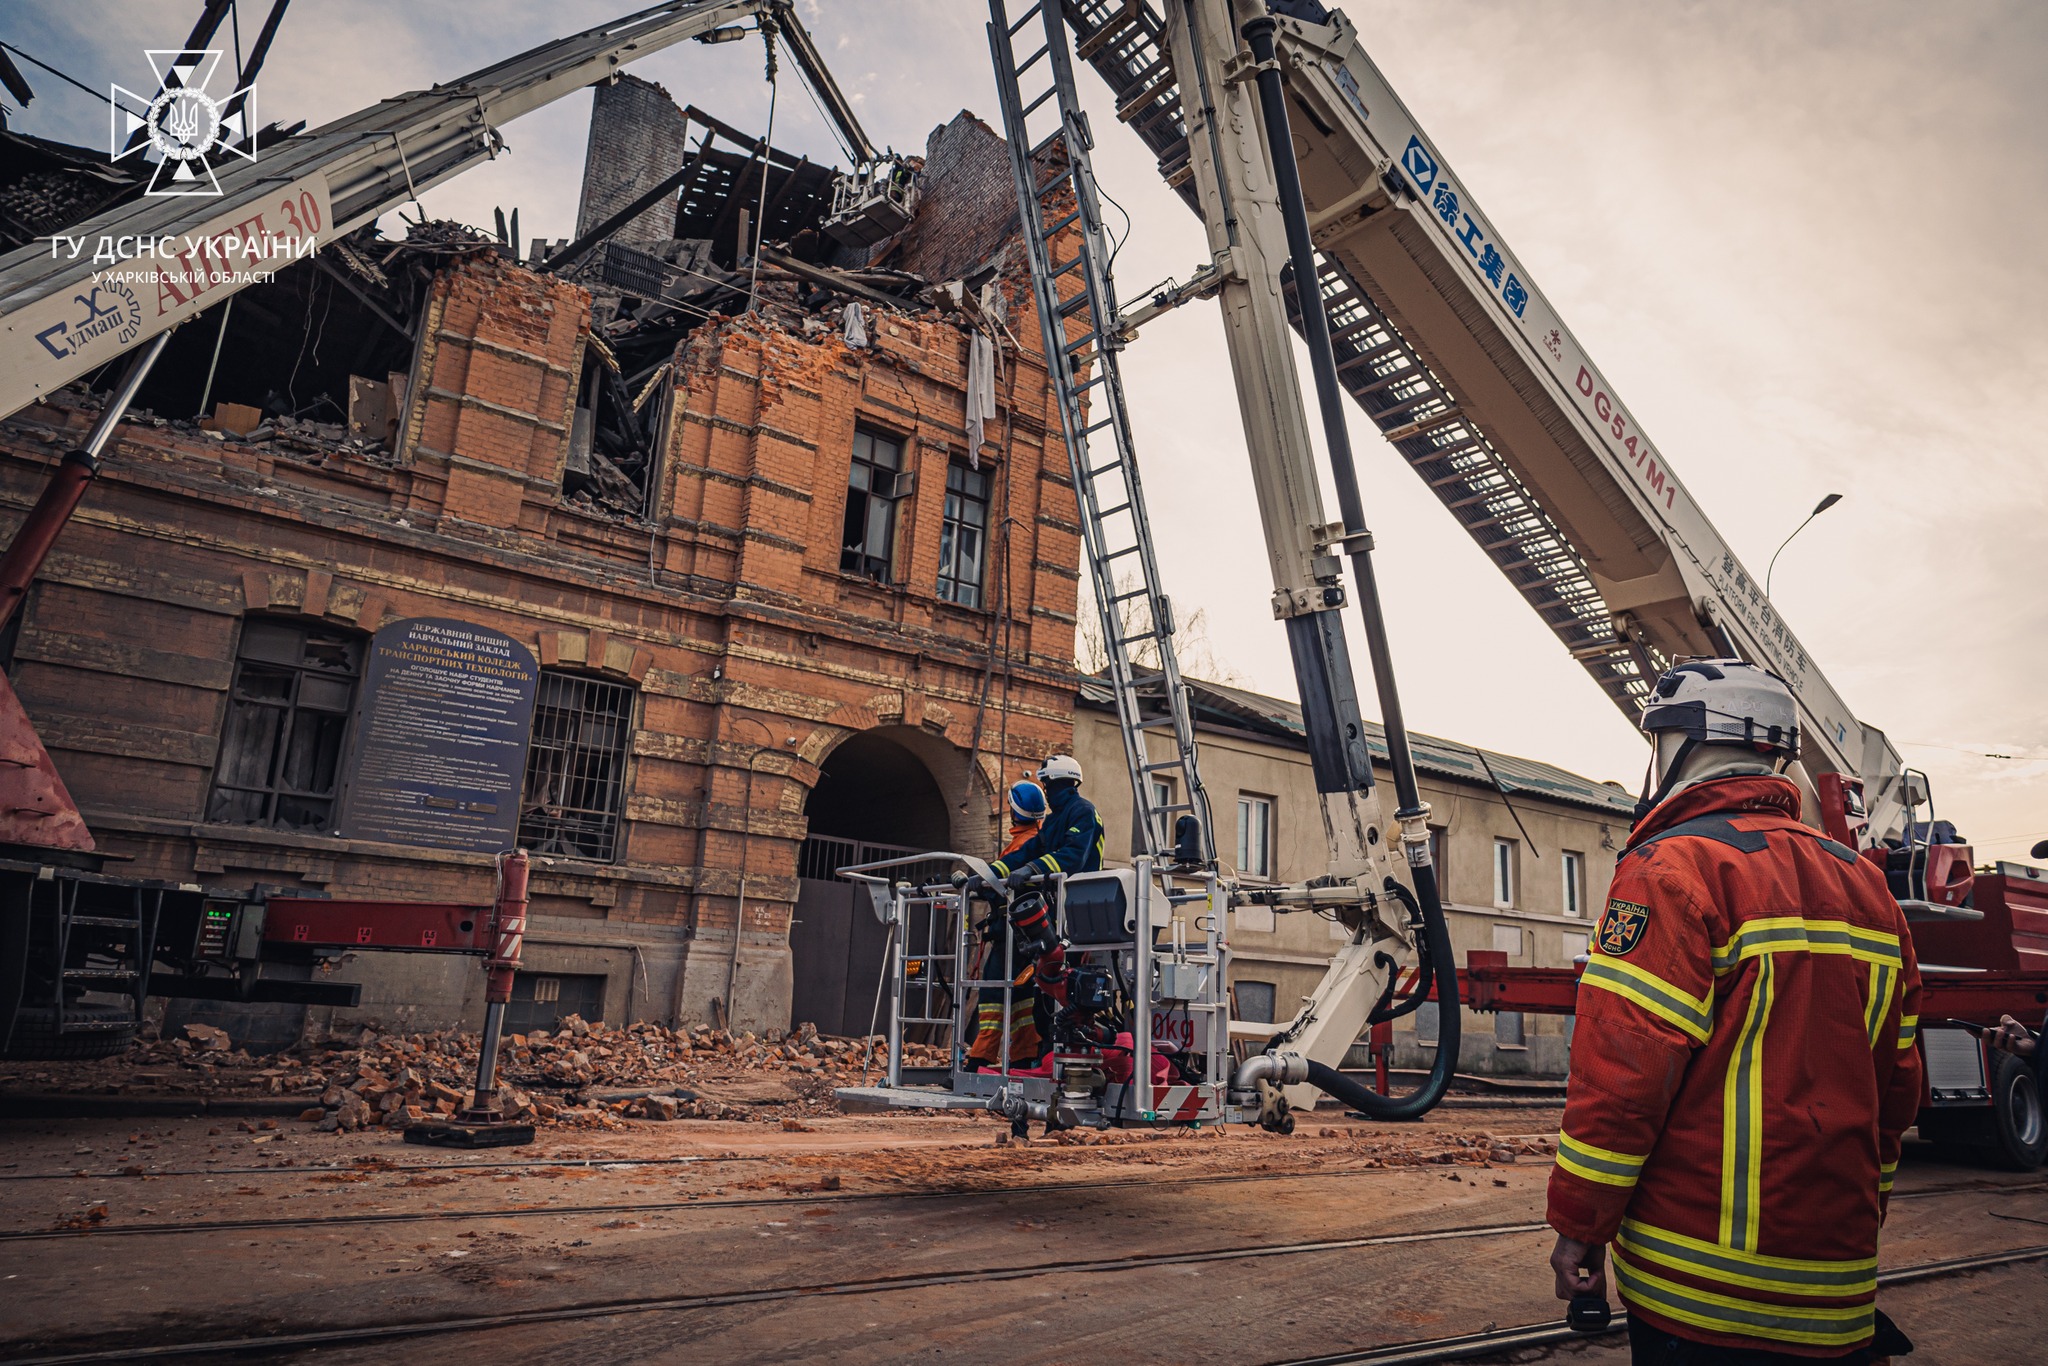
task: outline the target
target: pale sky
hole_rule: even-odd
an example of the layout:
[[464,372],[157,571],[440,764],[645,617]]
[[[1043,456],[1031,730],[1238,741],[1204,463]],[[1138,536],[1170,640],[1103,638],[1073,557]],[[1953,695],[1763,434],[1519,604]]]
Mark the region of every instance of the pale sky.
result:
[[[1779,560],[1775,603],[1851,707],[1932,776],[1937,805],[1988,857],[2021,858],[2048,822],[2048,500],[2038,473],[2048,420],[2048,258],[2040,247],[2048,197],[2048,6],[2021,0],[1639,3],[1623,0],[1355,0],[1346,6],[1374,59],[1738,554],[1755,571],[1824,493],[1844,494]],[[1352,424],[1407,713],[1412,727],[1637,785],[1646,753],[1639,737],[1361,415]],[[1242,445],[1214,306],[1197,304],[1150,326],[1123,361],[1164,576],[1177,601],[1206,608],[1214,650],[1254,688],[1293,695],[1284,639],[1269,613]],[[321,122],[626,12],[604,1],[301,0],[287,16],[260,84],[261,118]],[[996,122],[980,5],[971,0],[802,0],[807,23],[874,140],[909,152],[963,106]],[[571,236],[590,100],[579,94],[505,128],[510,154],[427,195],[429,212],[488,225],[492,206],[519,207],[526,235]],[[94,87],[147,82],[143,47],[177,47],[198,7],[151,0],[0,1],[0,35]],[[1084,69],[1100,180],[1132,219],[1116,272],[1125,299],[1199,264],[1199,224],[1157,179],[1149,152],[1115,121],[1103,86]],[[768,119],[759,42],[657,53],[631,69],[750,132]],[[106,137],[106,106],[29,67],[38,100],[10,124],[36,135],[95,144]],[[832,161],[834,140],[785,60],[775,142]],[[246,43],[269,6],[251,0],[242,21]]]

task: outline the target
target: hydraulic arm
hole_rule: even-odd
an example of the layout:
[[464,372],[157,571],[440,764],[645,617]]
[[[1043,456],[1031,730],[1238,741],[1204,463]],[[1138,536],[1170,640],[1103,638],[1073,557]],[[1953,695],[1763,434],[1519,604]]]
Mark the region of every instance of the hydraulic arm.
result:
[[[1272,607],[1287,631],[1329,852],[1323,873],[1295,887],[1231,889],[1227,902],[1330,914],[1349,932],[1324,981],[1297,1017],[1265,1041],[1269,1055],[1232,1080],[1233,1092],[1260,1091],[1265,1122],[1286,1122],[1274,1087],[1295,1087],[1287,1102],[1306,1103],[1310,1084],[1387,1118],[1421,1115],[1441,1096],[1457,1059],[1456,985],[1420,797],[1402,721],[1326,322],[1317,306],[1306,315],[1321,409],[1342,516],[1332,525],[1323,508],[1313,446],[1290,344],[1283,272],[1313,270],[1307,211],[1291,158],[1275,163],[1267,148],[1291,146],[1287,110],[1271,54],[1271,24],[1256,7],[1235,12],[1229,0],[1177,4],[1155,37],[1153,81],[1191,72],[1179,86],[1195,193],[1213,252],[1199,293],[1221,302],[1273,587]],[[991,46],[1024,216],[1037,307],[1080,503],[1084,548],[1105,636],[1143,837],[1155,857],[1165,841],[1151,798],[1154,774],[1170,768],[1183,778],[1193,806],[1188,839],[1173,841],[1181,868],[1212,870],[1214,857],[1172,642],[1172,613],[1159,589],[1116,364],[1124,340],[1104,259],[1086,123],[1071,87],[1069,6],[1041,2],[1012,19],[1001,0],[991,0]],[[1396,1102],[1348,1082],[1335,1069],[1364,1029],[1395,1012],[1387,985],[1404,956],[1420,951],[1447,1006],[1439,1064],[1420,1091]],[[1399,809],[1388,823],[1377,792],[1343,626],[1343,558],[1349,559],[1387,735]],[[1138,705],[1137,673],[1122,646],[1141,639],[1157,651],[1167,715],[1150,721]],[[1171,722],[1179,755],[1151,760],[1146,729]],[[1059,124],[1041,136],[1028,119],[1045,106],[1059,112]],[[1238,26],[1245,30],[1264,56],[1248,63]],[[1024,83],[1032,72],[1051,86],[1033,98]],[[1135,632],[1118,609],[1140,602]],[[1127,565],[1137,580],[1126,590],[1116,576]],[[1139,1052],[1147,1050],[1140,1004]]]
[[[1542,294],[1533,279],[1364,51],[1355,25],[1315,0],[1274,2],[1273,59],[1284,88],[1316,262],[1315,289],[1330,319],[1338,382],[1631,721],[1652,680],[1676,657],[1735,654],[1780,673],[1800,699],[1808,769],[1864,781],[1874,837],[1897,833],[1909,794],[1898,756],[1882,733],[1856,719]],[[1187,96],[1188,56],[1176,47],[1164,68],[1156,61],[1160,34],[1207,8],[1198,0],[1138,1],[1078,0],[1076,26],[1085,55],[1119,94],[1119,113],[1159,155],[1161,174],[1209,218],[1214,209],[1197,194],[1205,151],[1199,109],[1215,103],[1214,89]],[[1238,4],[1240,18],[1266,6]]]

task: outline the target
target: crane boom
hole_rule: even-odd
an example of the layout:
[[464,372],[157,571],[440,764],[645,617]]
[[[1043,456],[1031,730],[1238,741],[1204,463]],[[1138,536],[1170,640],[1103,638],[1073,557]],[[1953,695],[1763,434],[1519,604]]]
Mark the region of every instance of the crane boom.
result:
[[[1309,208],[1342,383],[1387,438],[1631,721],[1656,674],[1679,656],[1735,654],[1773,669],[1792,687],[1801,707],[1807,767],[1863,779],[1874,836],[1892,831],[1905,809],[1901,759],[1881,731],[1859,722],[1717,530],[1363,48],[1352,22],[1310,0],[1274,5],[1301,179]],[[1146,1],[1076,0],[1069,5],[1082,52],[1118,93],[1118,113],[1159,153],[1161,174],[1195,209],[1199,149],[1190,149],[1167,22]],[[1251,63],[1238,53],[1224,79],[1247,79]],[[1171,15],[1192,0],[1164,0]]]
[[451,82],[389,98],[309,132],[264,148],[258,159],[222,173],[219,197],[144,196],[77,225],[70,240],[90,244],[98,258],[100,242],[168,244],[172,250],[125,255],[112,264],[147,263],[161,278],[138,286],[107,284],[107,260],[64,254],[57,243],[31,245],[0,258],[0,417],[15,411],[255,282],[258,273],[353,231],[423,191],[497,154],[502,124],[611,76],[633,60],[750,17],[773,19],[853,146],[871,154],[870,144],[785,0],[671,0],[593,29],[547,43]]

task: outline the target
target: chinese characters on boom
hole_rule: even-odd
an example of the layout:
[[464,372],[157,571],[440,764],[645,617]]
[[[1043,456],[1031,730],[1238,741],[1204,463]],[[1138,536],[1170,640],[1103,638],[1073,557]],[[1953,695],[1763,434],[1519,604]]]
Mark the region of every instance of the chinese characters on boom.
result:
[[[1526,316],[1531,294],[1470,210],[1433,153],[1411,134],[1399,164],[1433,213],[1467,252],[1474,270],[1520,323],[1544,330],[1539,342],[1555,368],[1577,394],[1589,416],[1626,455],[1644,492],[1667,512],[1676,512],[1678,480],[1604,387],[1604,381],[1583,360],[1569,365],[1562,328],[1544,323],[1541,308],[1533,324]],[[1701,562],[1700,567],[1712,579],[1718,573],[1724,598],[1735,606],[1751,633],[1773,656],[1780,673],[1796,691],[1803,688],[1809,664],[1802,647],[1731,554],[1724,552],[1719,563]]]
[[1530,298],[1526,286],[1513,271],[1508,270],[1506,260],[1470,214],[1462,209],[1458,190],[1440,174],[1440,165],[1415,135],[1411,136],[1400,163],[1433,209],[1470,253],[1476,268],[1518,320],[1522,318]]
[[1738,608],[1752,632],[1769,647],[1773,647],[1784,665],[1786,681],[1797,690],[1801,685],[1809,663],[1802,647],[1775,611],[1759,585],[1749,578],[1730,552],[1724,551],[1719,564],[1724,597]]
[[[1434,213],[1465,248],[1475,270],[1518,321],[1525,322],[1531,293],[1482,226],[1462,204],[1460,193],[1444,173],[1434,154],[1411,134],[1400,164]],[[1678,485],[1675,476],[1657,460],[1654,449],[1643,434],[1633,430],[1630,420],[1587,364],[1579,363],[1576,376],[1569,380],[1597,425],[1605,429],[1634,466],[1641,487],[1653,502],[1660,502],[1667,512],[1675,510]],[[1561,374],[1566,374],[1562,329],[1551,325],[1541,339],[1541,345]]]

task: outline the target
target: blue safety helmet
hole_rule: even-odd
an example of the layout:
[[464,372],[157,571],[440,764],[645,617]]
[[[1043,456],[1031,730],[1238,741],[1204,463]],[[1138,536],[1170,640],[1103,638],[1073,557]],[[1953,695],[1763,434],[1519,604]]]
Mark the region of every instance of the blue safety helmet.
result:
[[1034,823],[1042,822],[1050,809],[1044,792],[1037,782],[1026,779],[1014,783],[1009,790],[1008,798],[1011,815],[1017,822]]

